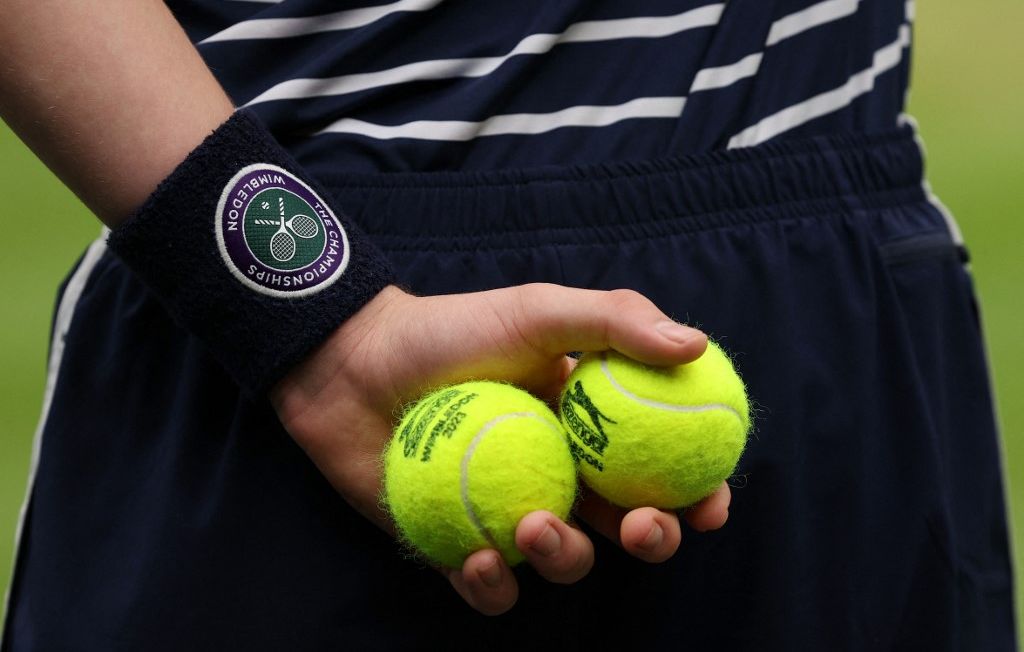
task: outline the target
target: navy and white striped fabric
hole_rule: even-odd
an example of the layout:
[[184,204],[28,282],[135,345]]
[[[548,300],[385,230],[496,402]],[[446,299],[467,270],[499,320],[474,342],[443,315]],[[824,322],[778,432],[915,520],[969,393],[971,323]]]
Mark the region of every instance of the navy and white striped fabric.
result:
[[874,131],[893,128],[903,105],[908,79],[912,3],[892,0],[737,0],[717,3],[695,0],[473,2],[468,0],[403,0],[382,4],[312,0],[174,0],[168,3],[237,105],[254,108],[282,142],[315,174],[326,169],[377,172],[492,169],[647,159],[758,144],[769,140],[848,131]]

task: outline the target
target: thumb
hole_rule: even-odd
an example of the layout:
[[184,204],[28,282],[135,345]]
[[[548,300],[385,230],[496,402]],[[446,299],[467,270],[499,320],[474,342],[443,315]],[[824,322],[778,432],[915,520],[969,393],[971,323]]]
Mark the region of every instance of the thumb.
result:
[[701,356],[707,347],[707,336],[699,330],[673,321],[652,302],[638,292],[622,289],[607,291],[579,289],[547,284],[530,284],[517,287],[519,309],[512,314],[516,327],[527,341],[551,355],[572,351],[596,351],[613,349],[643,363],[665,366],[690,362]]

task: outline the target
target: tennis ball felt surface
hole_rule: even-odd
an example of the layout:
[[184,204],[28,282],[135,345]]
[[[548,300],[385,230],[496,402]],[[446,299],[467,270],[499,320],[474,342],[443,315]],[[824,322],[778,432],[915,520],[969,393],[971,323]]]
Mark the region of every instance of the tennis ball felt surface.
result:
[[612,351],[584,355],[565,386],[560,405],[562,421],[570,435],[570,447],[586,483],[611,502],[626,507],[652,506],[670,509],[688,506],[711,494],[732,473],[743,450],[750,425],[749,408],[745,388],[727,356],[718,346],[710,342],[705,353],[692,363],[670,367],[649,367]]
[[520,519],[531,511],[544,509],[566,519],[576,494],[576,470],[565,433],[554,413],[542,402],[512,385],[489,382],[468,382],[437,390],[418,401],[406,412],[384,454],[384,498],[403,539],[428,558],[449,567],[460,568],[466,556],[483,548],[496,548],[511,566],[524,559],[515,545],[515,529]]

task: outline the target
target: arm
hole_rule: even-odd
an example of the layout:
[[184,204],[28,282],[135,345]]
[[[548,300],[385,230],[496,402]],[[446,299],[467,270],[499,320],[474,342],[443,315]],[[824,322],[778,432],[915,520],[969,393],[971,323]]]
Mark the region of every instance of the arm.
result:
[[[600,292],[548,286],[532,286],[446,297],[413,297],[392,286],[374,297],[276,385],[270,397],[284,426],[348,503],[383,528],[390,526],[376,504],[380,481],[378,458],[391,429],[395,408],[431,385],[479,376],[515,382],[547,399],[556,396],[572,365],[564,351],[614,348],[651,363],[681,363],[701,355],[707,340],[700,332],[674,325],[647,300],[631,292]],[[115,12],[97,0],[10,0],[0,14],[0,40],[6,47],[0,74],[0,114],[37,154],[109,227],[125,220],[209,133],[232,114],[232,104],[161,1],[141,0],[118,4]],[[661,561],[673,555],[679,543],[680,529],[677,515],[648,508],[626,512],[589,498],[576,511],[596,529],[642,560]],[[593,562],[593,549],[585,534],[548,514],[537,512],[522,519],[516,540],[538,572],[554,582],[573,582],[586,575]],[[493,550],[474,553],[461,569],[446,569],[450,582],[472,606],[489,614],[509,609],[518,597],[515,578]],[[726,518],[729,495],[725,487],[686,516],[698,530],[719,527]],[[661,330],[675,327],[676,338]]]
[[5,50],[0,65],[0,115],[48,167],[108,226],[114,227],[129,216],[173,169],[210,133],[233,113],[233,105],[165,5],[157,0],[135,0],[114,5],[96,0],[8,0],[0,11],[0,42]]

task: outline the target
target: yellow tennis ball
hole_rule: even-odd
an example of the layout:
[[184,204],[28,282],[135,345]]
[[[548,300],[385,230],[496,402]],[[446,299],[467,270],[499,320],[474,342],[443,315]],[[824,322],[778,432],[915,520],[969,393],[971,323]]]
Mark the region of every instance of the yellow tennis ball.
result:
[[522,517],[535,510],[548,510],[565,520],[574,501],[576,490],[576,471],[566,436],[555,414],[543,403],[521,389],[505,384],[490,382],[469,382],[440,389],[421,399],[406,412],[384,454],[384,499],[402,538],[428,558],[446,566],[459,568],[468,554],[484,548],[496,548],[511,566],[524,559],[515,544],[515,528]]
[[647,366],[613,351],[584,355],[567,382],[560,403],[562,422],[570,434],[570,447],[586,483],[611,502],[626,507],[652,506],[670,509],[688,506],[711,494],[732,473],[743,450],[750,425],[749,407],[745,387],[725,353],[711,342],[704,354],[694,362],[671,367]]

